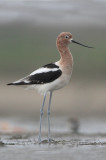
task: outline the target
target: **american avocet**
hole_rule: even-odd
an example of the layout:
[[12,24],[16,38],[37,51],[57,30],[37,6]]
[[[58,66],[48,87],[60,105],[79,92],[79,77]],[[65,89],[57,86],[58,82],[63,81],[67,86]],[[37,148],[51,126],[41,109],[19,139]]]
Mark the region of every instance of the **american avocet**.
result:
[[44,98],[42,106],[40,112],[40,123],[39,138],[39,142],[41,142],[41,132],[42,118],[43,112],[46,96],[49,91],[50,94],[49,103],[47,111],[48,117],[48,142],[50,142],[52,140],[50,134],[50,108],[51,104],[52,94],[53,91],[61,88],[68,84],[71,78],[72,71],[73,65],[73,58],[68,46],[71,42],[81,45],[85,47],[92,48],[92,47],[87,46],[77,42],[72,39],[72,34],[68,32],[61,32],[57,38],[56,44],[61,57],[60,60],[54,63],[51,63],[44,66],[36,70],[29,75],[19,80],[12,83],[7,84],[10,85],[29,85],[32,87],[33,87],[38,90],[38,92],[42,93],[44,94]]

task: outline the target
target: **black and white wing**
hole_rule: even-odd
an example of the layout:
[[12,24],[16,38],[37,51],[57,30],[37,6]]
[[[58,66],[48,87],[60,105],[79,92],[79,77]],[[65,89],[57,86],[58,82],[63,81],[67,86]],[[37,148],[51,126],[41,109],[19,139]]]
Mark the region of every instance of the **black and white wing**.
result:
[[62,72],[59,67],[59,66],[54,63],[49,63],[51,64],[48,64],[36,70],[26,77],[17,81],[16,81],[12,83],[7,84],[10,85],[25,85],[40,84],[44,84],[49,83],[55,80],[61,76]]

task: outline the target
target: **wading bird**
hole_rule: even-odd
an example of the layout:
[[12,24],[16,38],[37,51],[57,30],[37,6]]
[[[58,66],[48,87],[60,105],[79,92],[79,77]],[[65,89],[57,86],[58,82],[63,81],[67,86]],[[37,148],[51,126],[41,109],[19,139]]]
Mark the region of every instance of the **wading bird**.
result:
[[63,32],[59,34],[56,41],[57,48],[60,54],[60,60],[54,63],[47,64],[31,73],[31,74],[19,80],[12,83],[7,84],[10,85],[28,85],[38,90],[38,92],[43,93],[44,95],[44,97],[41,109],[40,110],[40,122],[39,137],[38,139],[40,144],[42,141],[41,135],[42,119],[43,112],[46,96],[49,91],[50,94],[49,103],[47,111],[48,117],[48,142],[50,142],[52,141],[50,133],[50,108],[51,104],[52,94],[53,91],[61,88],[68,84],[71,78],[72,71],[73,67],[73,58],[71,53],[69,49],[69,45],[71,42],[74,43],[78,44],[85,47],[92,48],[92,47],[87,46],[73,40],[72,35],[71,33],[67,32]]

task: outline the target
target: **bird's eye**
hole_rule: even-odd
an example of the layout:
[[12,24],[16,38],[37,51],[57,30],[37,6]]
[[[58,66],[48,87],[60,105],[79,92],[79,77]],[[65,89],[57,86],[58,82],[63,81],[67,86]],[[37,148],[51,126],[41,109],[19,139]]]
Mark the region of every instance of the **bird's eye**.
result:
[[64,37],[67,39],[70,37],[67,35]]

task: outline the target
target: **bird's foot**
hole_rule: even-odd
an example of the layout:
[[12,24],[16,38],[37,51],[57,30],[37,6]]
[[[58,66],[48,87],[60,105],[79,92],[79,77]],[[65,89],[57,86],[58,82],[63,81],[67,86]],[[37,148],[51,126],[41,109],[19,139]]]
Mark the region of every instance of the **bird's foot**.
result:
[[51,143],[55,142],[55,140],[50,138],[42,140],[39,136],[38,141],[39,144],[44,143]]
[[52,143],[56,141],[55,140],[50,138],[48,138],[48,143]]
[[41,137],[38,138],[38,143],[41,144],[43,140],[42,141]]

